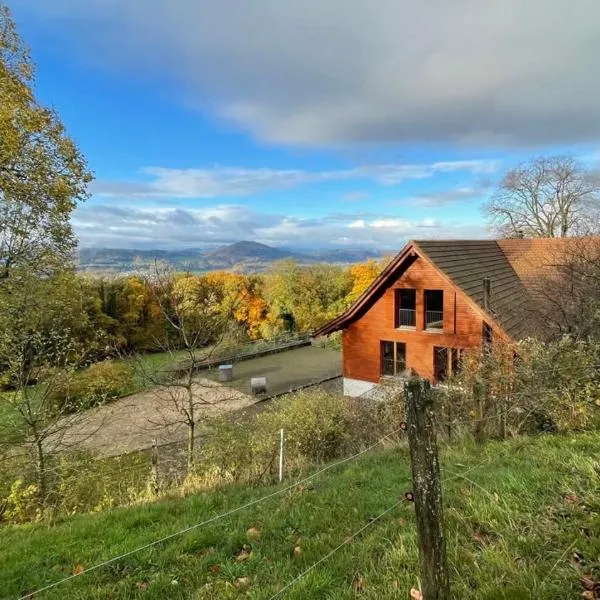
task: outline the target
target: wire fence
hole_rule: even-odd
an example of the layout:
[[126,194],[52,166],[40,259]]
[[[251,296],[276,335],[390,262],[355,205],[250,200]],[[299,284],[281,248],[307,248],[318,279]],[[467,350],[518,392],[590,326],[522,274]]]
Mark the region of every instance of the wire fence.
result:
[[154,540],[148,543],[79,571],[75,573],[20,597],[19,600],[27,600],[66,582],[102,568],[137,553],[163,543],[197,529],[216,522],[252,506],[257,505],[270,499],[282,495],[291,490],[311,481],[320,475],[337,467],[352,461],[379,446],[393,435],[399,432],[399,430],[387,435],[368,447],[350,456],[325,466],[312,474],[284,487],[239,506],[194,524],[168,535]]

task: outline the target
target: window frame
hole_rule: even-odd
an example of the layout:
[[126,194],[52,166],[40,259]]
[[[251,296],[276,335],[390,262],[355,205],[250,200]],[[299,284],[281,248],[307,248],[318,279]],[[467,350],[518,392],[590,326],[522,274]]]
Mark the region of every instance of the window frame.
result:
[[[390,340],[380,340],[380,377],[393,377],[397,376],[406,370],[406,357],[407,351],[405,342]],[[387,344],[391,345],[392,354],[392,358],[386,358],[385,350],[384,349]],[[391,360],[392,369],[386,369]],[[386,370],[390,371],[392,372],[386,372]]]
[[[444,290],[438,289],[425,289],[423,292],[423,328],[425,331],[436,332],[444,332],[444,327],[445,313]],[[432,293],[439,293],[441,298],[441,311],[431,311],[428,307],[428,294]],[[431,322],[441,322],[441,327],[433,327],[430,322],[428,325],[428,312],[437,312],[441,313],[441,319]]]
[[[416,329],[417,319],[417,290],[414,288],[398,288],[395,290],[394,313],[394,324],[395,328],[412,330]],[[402,297],[403,294],[412,293],[413,298],[412,302],[413,308],[408,308],[404,310],[412,310],[412,324],[402,324],[401,311],[403,308]]]

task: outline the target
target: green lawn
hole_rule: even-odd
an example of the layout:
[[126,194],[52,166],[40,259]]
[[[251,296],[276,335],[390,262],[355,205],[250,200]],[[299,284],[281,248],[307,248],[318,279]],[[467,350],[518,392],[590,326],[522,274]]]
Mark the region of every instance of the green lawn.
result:
[[[455,599],[559,599],[580,597],[582,576],[600,577],[600,463],[600,433],[518,439],[505,443],[491,443],[482,448],[468,446],[444,450],[442,458],[445,479],[446,530]],[[237,598],[267,599],[399,499],[411,487],[405,449],[373,451],[319,475],[308,484],[69,581],[35,598],[103,599],[108,598],[188,599]],[[77,516],[50,527],[41,525],[11,526],[0,530],[0,598],[13,598],[71,574],[80,566],[89,567],[278,489],[234,489],[94,515]],[[417,553],[412,504],[403,503],[291,587],[283,597],[291,599],[405,598],[418,579]],[[261,532],[258,538],[247,535],[249,527]]]

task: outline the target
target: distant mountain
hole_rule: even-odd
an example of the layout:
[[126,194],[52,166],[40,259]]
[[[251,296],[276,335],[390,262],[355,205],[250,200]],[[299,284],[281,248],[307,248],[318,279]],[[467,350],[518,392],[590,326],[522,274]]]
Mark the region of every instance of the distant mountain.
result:
[[295,254],[286,250],[269,246],[264,244],[250,241],[240,241],[207,253],[204,255],[206,260],[211,264],[233,266],[244,262],[253,261],[271,262],[285,258],[295,257]]
[[202,272],[213,270],[234,270],[242,272],[260,272],[266,270],[273,262],[286,258],[292,258],[303,264],[310,264],[321,262],[345,264],[359,262],[372,258],[377,258],[381,256],[373,251],[350,249],[309,250],[299,251],[274,247],[251,241],[241,241],[213,250],[207,250],[195,248],[176,250],[149,250],[94,248],[82,248],[79,252],[79,270],[97,273],[124,273],[148,270],[155,260],[164,261],[172,265],[175,269]]

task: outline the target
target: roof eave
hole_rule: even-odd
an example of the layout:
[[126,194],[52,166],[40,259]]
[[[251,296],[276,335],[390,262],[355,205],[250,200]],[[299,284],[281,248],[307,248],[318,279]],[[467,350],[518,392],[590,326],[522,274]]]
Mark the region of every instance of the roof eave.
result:
[[385,268],[380,274],[352,305],[340,315],[333,319],[313,333],[313,337],[319,337],[325,335],[329,335],[337,331],[344,329],[354,318],[379,289],[386,284],[388,280],[407,257],[411,256],[417,251],[414,241],[409,241],[404,247]]

